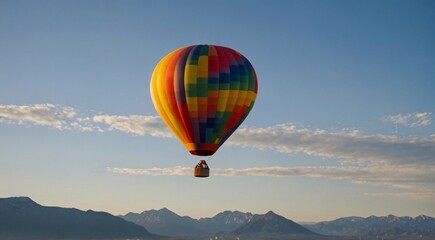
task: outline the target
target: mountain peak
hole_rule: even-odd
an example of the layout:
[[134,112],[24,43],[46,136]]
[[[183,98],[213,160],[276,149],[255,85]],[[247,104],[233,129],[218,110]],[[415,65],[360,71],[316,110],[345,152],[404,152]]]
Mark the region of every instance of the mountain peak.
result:
[[233,232],[235,234],[255,234],[260,233],[265,234],[263,233],[270,234],[286,234],[309,235],[316,234],[312,232],[298,224],[286,218],[276,214],[272,211],[268,211],[265,215],[259,215],[252,221],[241,227]]
[[263,217],[266,221],[269,221],[274,219],[275,218],[280,217],[280,216],[276,214],[272,211],[268,211]]
[[164,207],[158,210],[157,211],[157,212],[168,213],[175,213],[173,212],[167,208],[165,207]]
[[15,197],[1,198],[0,197],[0,201],[14,201],[29,202],[34,202],[30,197],[24,196],[19,196]]
[[21,207],[36,206],[40,206],[38,203],[34,202],[31,198],[27,197],[19,196],[21,197],[14,197],[4,198],[0,198],[0,202],[1,204],[12,205],[16,207]]
[[121,216],[123,219],[144,227],[148,230],[154,233],[160,233],[169,236],[181,236],[192,235],[196,234],[201,233],[200,229],[196,229],[195,227],[196,220],[191,218],[187,216],[180,216],[174,212],[165,207],[158,210],[153,209],[144,211],[139,214],[130,213],[124,216]]
[[432,217],[424,215],[420,215],[414,218],[417,220],[427,220],[434,219]]

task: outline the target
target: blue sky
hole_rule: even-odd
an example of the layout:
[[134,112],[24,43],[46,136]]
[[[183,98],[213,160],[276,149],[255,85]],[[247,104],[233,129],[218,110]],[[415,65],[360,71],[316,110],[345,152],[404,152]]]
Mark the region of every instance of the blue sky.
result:
[[[390,214],[415,216],[420,214],[435,215],[435,130],[433,120],[435,109],[435,25],[435,1],[16,1],[0,1],[0,197],[29,196],[42,204],[107,211],[116,214],[166,207],[182,215],[208,217],[224,210],[237,210],[261,213],[271,210],[297,221],[318,221],[353,215],[365,216]],[[172,137],[157,115],[149,95],[149,82],[154,66],[165,55],[175,49],[192,44],[212,44],[230,47],[240,52],[250,60],[256,70],[259,81],[259,91],[256,104],[242,126],[209,161],[213,176],[205,180],[191,177],[192,168],[200,158],[190,155],[176,139]]]

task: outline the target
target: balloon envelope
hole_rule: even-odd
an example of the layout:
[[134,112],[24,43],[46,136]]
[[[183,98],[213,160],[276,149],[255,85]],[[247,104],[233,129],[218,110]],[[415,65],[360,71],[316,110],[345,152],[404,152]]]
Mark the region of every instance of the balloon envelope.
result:
[[247,116],[254,104],[257,93],[257,77],[251,64],[243,55],[229,48],[210,45],[195,45],[181,48],[170,53],[157,64],[153,73],[150,86],[151,96],[155,107],[162,119],[192,155],[206,156],[214,154],[217,150],[237,128]]

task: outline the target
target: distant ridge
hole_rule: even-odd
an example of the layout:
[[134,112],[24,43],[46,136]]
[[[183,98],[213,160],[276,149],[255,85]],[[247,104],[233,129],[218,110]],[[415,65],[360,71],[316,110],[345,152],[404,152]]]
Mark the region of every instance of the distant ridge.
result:
[[223,231],[225,232],[229,232],[233,231],[246,224],[253,220],[258,215],[254,215],[250,212],[245,213],[238,211],[225,211],[218,214],[211,218],[200,218],[198,222],[202,229],[205,229],[208,233],[214,233]]
[[[122,217],[130,221],[134,218],[143,218],[151,213],[161,222],[166,222],[164,213],[168,211],[180,221],[183,226],[189,225],[189,233],[185,233],[181,236],[204,236],[212,234],[214,238],[225,240],[233,240],[238,238],[238,236],[248,239],[308,239],[353,240],[362,239],[369,240],[373,239],[396,240],[434,240],[435,236],[434,232],[435,224],[432,217],[422,215],[414,218],[410,217],[396,217],[392,215],[381,217],[372,216],[367,218],[357,217],[341,218],[333,221],[314,224],[304,224],[303,226],[276,214],[271,211],[265,214],[257,214],[245,213],[238,211],[224,211],[210,218],[200,218],[199,220],[188,217],[181,217],[165,208],[158,210],[153,210],[145,211],[140,214],[134,213],[130,213]],[[154,233],[163,235],[176,236],[175,231],[168,228],[163,232],[155,231]],[[140,224],[148,229],[146,224],[156,224],[155,219],[145,218],[147,219]],[[177,223],[172,220],[172,224]]]
[[264,235],[273,234],[277,234],[284,235],[288,234],[299,235],[319,235],[294,222],[276,214],[271,211],[263,215],[245,213],[238,211],[224,211],[211,218],[202,218],[198,220],[188,217],[182,217],[172,212],[165,208],[158,210],[153,210],[145,211],[139,214],[135,213],[129,213],[122,217],[127,220],[145,227],[154,233],[162,235],[175,236],[197,236],[221,233],[218,235],[243,235],[256,234],[260,233]]
[[435,239],[435,218],[423,215],[418,216],[414,218],[412,217],[399,217],[392,215],[378,217],[376,216],[371,216],[366,218],[360,217],[347,217],[341,218],[331,221],[326,221],[311,225],[306,225],[306,227],[313,231],[326,235],[341,236],[363,236],[369,238],[389,239],[393,240],[402,239],[410,240],[417,239],[424,240]]
[[126,220],[142,226],[149,230],[150,232],[163,235],[172,236],[203,236],[213,234],[219,232],[230,232],[248,223],[254,216],[250,213],[244,213],[237,211],[224,211],[211,218],[202,218],[198,220],[187,216],[180,216],[166,208],[163,208],[159,210],[152,210],[144,211],[141,213],[129,213],[121,217]]
[[306,235],[319,235],[315,233],[292,221],[283,217],[278,215],[271,211],[260,217],[256,221],[252,221],[232,232],[234,234],[240,235],[247,234],[261,233],[276,234]]
[[153,233],[165,235],[170,236],[189,236],[205,234],[205,232],[198,228],[197,224],[197,220],[190,217],[183,217],[178,215],[171,211],[166,208],[163,208],[159,210],[154,210],[144,211],[141,213],[129,213],[125,215],[120,217],[126,220],[136,224],[144,227]]
[[0,239],[93,239],[123,239],[127,238],[144,239],[156,239],[158,236],[151,234],[144,228],[104,212],[96,212],[91,210],[83,211],[72,208],[46,207],[38,204],[28,197],[13,197],[11,198],[0,198]]

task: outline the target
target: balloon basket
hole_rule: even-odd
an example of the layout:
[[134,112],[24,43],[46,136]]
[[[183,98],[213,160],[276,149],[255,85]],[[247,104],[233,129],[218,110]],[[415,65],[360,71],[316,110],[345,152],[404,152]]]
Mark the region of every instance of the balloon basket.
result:
[[209,174],[210,170],[205,160],[202,160],[195,166],[194,171],[194,176],[196,177],[200,177],[204,178],[205,177],[209,177]]

